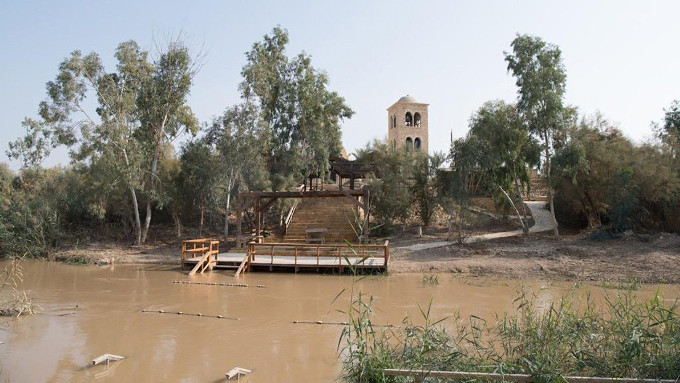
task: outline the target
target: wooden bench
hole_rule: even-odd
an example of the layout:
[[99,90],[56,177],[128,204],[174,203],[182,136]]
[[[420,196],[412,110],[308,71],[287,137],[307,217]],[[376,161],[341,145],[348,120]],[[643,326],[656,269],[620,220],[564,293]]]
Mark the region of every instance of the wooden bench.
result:
[[306,242],[308,243],[325,244],[325,237],[328,232],[328,230],[324,228],[310,228],[305,230],[306,234]]

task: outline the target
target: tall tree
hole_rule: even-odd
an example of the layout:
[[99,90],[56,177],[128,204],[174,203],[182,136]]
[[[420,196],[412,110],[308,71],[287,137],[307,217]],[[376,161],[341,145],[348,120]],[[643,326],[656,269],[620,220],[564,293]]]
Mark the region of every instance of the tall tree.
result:
[[215,147],[220,158],[221,183],[225,191],[225,202],[224,233],[225,241],[228,240],[229,232],[228,227],[232,196],[240,190],[263,190],[269,187],[269,178],[265,168],[262,148],[267,138],[265,127],[254,105],[247,102],[243,104],[233,106],[227,109],[221,117],[215,119],[205,138]]
[[289,39],[286,30],[276,26],[270,35],[265,35],[263,42],[256,42],[246,56],[247,62],[242,71],[243,81],[240,85],[242,96],[247,102],[253,102],[258,106],[260,115],[266,125],[268,141],[268,145],[264,146],[267,167],[271,175],[272,187],[277,191],[292,185],[310,174],[323,174],[329,167],[328,159],[330,155],[339,155],[341,150],[341,137],[340,124],[343,119],[352,117],[353,112],[346,104],[342,97],[328,89],[328,78],[325,73],[314,68],[311,64],[311,58],[303,52],[290,59],[286,54],[285,49]]
[[[61,63],[55,80],[47,83],[47,99],[39,104],[39,119],[26,118],[23,123],[28,135],[10,144],[8,153],[11,157],[23,159],[25,166],[38,165],[54,146],[69,146],[72,160],[105,168],[111,175],[110,185],[123,185],[130,193],[131,209],[134,214],[136,240],[138,244],[145,241],[151,217],[150,204],[157,190],[157,166],[162,146],[177,135],[182,128],[195,133],[197,129],[196,121],[185,102],[194,72],[187,50],[178,42],[172,42],[166,52],[161,52],[158,60],[151,62],[148,54],[132,40],[119,45],[115,53],[118,62],[115,72],[106,72],[98,54],[93,52],[84,56],[80,51],[75,51]],[[139,213],[138,193],[141,189],[147,192],[147,212],[143,231]],[[96,96],[97,106],[94,111],[89,106],[96,104],[86,101],[89,96]]]
[[187,102],[193,79],[198,70],[197,63],[193,60],[187,47],[179,40],[171,41],[166,50],[159,52],[159,57],[153,62],[153,74],[143,83],[137,99],[137,109],[140,122],[140,126],[137,133],[149,163],[148,179],[145,185],[147,190],[146,215],[142,232],[141,242],[145,242],[151,220],[152,210],[152,202],[158,199],[158,163],[162,153],[161,149],[168,143],[173,141],[184,128],[195,135],[198,130],[198,122]]
[[555,45],[546,43],[538,37],[526,35],[518,35],[511,44],[513,52],[509,53],[505,52],[505,60],[508,64],[508,69],[516,79],[516,84],[518,88],[518,102],[517,106],[531,132],[539,137],[542,142],[543,156],[543,165],[542,169],[548,183],[549,204],[554,224],[554,235],[559,235],[555,213],[553,197],[553,188],[551,176],[551,161],[555,148],[555,143],[564,129],[566,119],[571,117],[563,103],[566,80],[566,73],[562,60],[560,49]]
[[[515,106],[501,101],[492,101],[484,104],[470,119],[470,128],[467,139],[476,141],[476,145],[480,150],[476,157],[480,171],[489,175],[489,179],[493,184],[493,188],[499,190],[516,212],[526,237],[529,231],[526,207],[524,203],[523,194],[524,187],[529,183],[529,168],[538,165],[540,158],[540,147],[534,138],[530,136],[524,126]],[[508,191],[515,195],[513,200]],[[520,206],[516,207],[515,200]]]

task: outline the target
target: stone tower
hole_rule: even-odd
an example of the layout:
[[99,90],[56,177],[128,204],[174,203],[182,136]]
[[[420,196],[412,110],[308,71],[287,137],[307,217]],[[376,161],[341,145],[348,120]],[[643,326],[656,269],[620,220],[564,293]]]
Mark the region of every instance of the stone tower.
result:
[[404,148],[408,151],[419,151],[428,152],[428,104],[418,102],[414,97],[407,95],[400,99],[387,109],[388,113],[388,143],[398,148]]

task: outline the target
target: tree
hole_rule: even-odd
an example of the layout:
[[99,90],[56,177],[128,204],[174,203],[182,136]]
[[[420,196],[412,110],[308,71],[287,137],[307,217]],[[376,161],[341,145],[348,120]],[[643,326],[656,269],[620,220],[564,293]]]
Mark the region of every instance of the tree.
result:
[[376,166],[376,174],[369,175],[365,183],[371,195],[370,216],[375,218],[377,224],[375,227],[385,234],[392,232],[396,223],[404,223],[410,214],[414,199],[412,193],[413,166],[415,157],[410,155],[403,150],[376,140],[371,143],[367,144],[365,148],[357,150],[355,155],[357,163],[372,164]]
[[199,236],[202,236],[205,218],[205,213],[208,208],[215,205],[216,201],[215,189],[220,182],[222,174],[218,170],[221,162],[217,153],[207,140],[201,139],[192,141],[183,146],[180,157],[181,170],[178,176],[179,189],[183,194],[182,199],[188,203],[192,207],[197,207],[199,212]]
[[[115,53],[118,63],[115,72],[106,72],[99,56],[95,52],[83,56],[80,51],[75,51],[60,64],[56,79],[47,83],[47,100],[40,103],[38,119],[26,118],[23,123],[27,131],[26,137],[10,144],[8,155],[15,158],[22,158],[25,166],[38,165],[53,147],[63,145],[70,148],[72,161],[98,166],[109,174],[111,186],[123,185],[130,193],[131,209],[134,214],[136,240],[138,244],[145,242],[151,218],[151,202],[157,199],[158,187],[157,169],[162,147],[177,136],[183,128],[195,134],[197,130],[196,120],[185,102],[195,70],[187,49],[178,41],[173,41],[157,60],[150,62],[148,53],[140,49],[135,41],[127,41],[119,45]],[[142,228],[139,212],[138,193],[142,189],[147,195],[145,224]],[[96,96],[98,106],[93,112],[86,101],[89,96]]]
[[225,201],[224,236],[226,241],[229,235],[228,224],[231,205],[231,196],[241,190],[263,190],[269,187],[269,178],[265,168],[261,149],[267,138],[266,131],[255,106],[249,103],[245,103],[228,108],[221,117],[214,119],[213,123],[206,135],[208,142],[215,147],[220,159],[218,168],[221,175],[221,182],[225,191]]
[[417,152],[412,154],[414,157],[413,176],[411,188],[412,194],[418,210],[418,214],[424,226],[428,226],[437,204],[437,186],[435,180],[439,166],[441,166],[445,159],[444,153],[435,153],[431,156],[424,153]]
[[591,117],[583,117],[578,125],[574,125],[567,130],[566,140],[554,157],[554,175],[560,210],[564,216],[576,221],[581,221],[592,229],[602,229],[614,234],[636,227],[654,228],[660,226],[672,216],[672,208],[677,205],[680,189],[680,182],[672,156],[665,145],[644,144],[637,146],[624,136],[620,130],[598,113]]
[[546,43],[540,38],[527,35],[518,35],[511,44],[513,50],[512,54],[505,52],[505,59],[508,64],[508,69],[516,79],[516,84],[519,88],[517,107],[530,131],[539,137],[542,142],[543,156],[543,172],[548,182],[549,205],[554,223],[554,235],[559,235],[555,213],[551,172],[552,158],[555,148],[555,144],[564,130],[566,120],[573,118],[573,114],[563,105],[563,99],[566,81],[566,72],[562,61],[560,49],[554,45]]
[[465,236],[463,231],[468,205],[469,196],[476,187],[476,181],[480,175],[477,156],[481,151],[481,147],[476,139],[472,136],[452,141],[449,157],[451,164],[449,172],[444,172],[438,177],[441,193],[445,200],[454,201],[447,205],[451,206],[449,226],[449,236],[452,223],[453,217],[457,218],[457,229],[458,241],[461,245],[465,240]]
[[328,158],[333,155],[339,155],[341,150],[341,137],[340,124],[343,119],[352,117],[353,112],[345,103],[344,99],[335,92],[328,90],[328,79],[327,75],[311,66],[311,58],[303,52],[292,58],[287,57],[285,50],[288,40],[288,32],[277,26],[270,35],[265,35],[263,42],[256,42],[246,56],[247,62],[242,71],[243,81],[240,85],[242,96],[245,101],[255,103],[259,109],[259,114],[266,127],[267,144],[262,146],[273,189],[281,190],[296,183],[311,174],[324,174],[329,168]]
[[187,102],[193,79],[198,70],[197,64],[193,60],[187,47],[179,40],[171,41],[166,50],[159,52],[159,56],[153,63],[153,74],[143,83],[137,99],[137,111],[140,122],[140,126],[136,134],[145,152],[146,159],[149,163],[148,179],[146,183],[147,194],[146,213],[141,242],[145,242],[150,224],[152,211],[152,202],[158,199],[158,163],[162,153],[161,149],[168,143],[173,141],[181,131],[185,129],[195,135],[198,130],[198,122]]
[[[470,119],[470,128],[467,139],[476,141],[476,145],[479,151],[476,156],[478,169],[483,173],[488,174],[494,189],[500,190],[510,206],[514,209],[522,226],[524,236],[528,235],[529,230],[526,207],[523,198],[523,189],[529,182],[529,169],[539,164],[540,148],[535,139],[529,135],[514,105],[509,105],[502,101],[492,101],[484,104]],[[513,199],[508,192],[512,187],[515,191]],[[519,201],[520,209],[516,206],[515,201]]]

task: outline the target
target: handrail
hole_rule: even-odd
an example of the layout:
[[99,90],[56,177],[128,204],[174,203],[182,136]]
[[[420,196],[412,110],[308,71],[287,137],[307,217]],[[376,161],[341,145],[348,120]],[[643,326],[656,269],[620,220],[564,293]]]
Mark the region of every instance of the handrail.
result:
[[291,222],[299,202],[299,199],[295,199],[293,205],[290,210],[285,220],[284,225],[284,233],[286,233]]
[[292,258],[294,266],[302,265],[297,261],[302,257],[312,257],[316,258],[316,265],[319,266],[321,258],[338,258],[338,267],[344,267],[343,260],[345,258],[360,259],[365,257],[376,258],[383,258],[385,270],[387,268],[390,256],[389,251],[389,241],[385,241],[383,245],[319,244],[287,243],[257,243],[253,242],[249,243],[248,256],[249,262],[253,262],[257,256],[261,256],[268,257],[270,266],[273,266],[275,262],[274,257],[280,256]]
[[384,244],[355,244],[339,243],[311,244],[305,243],[283,242],[275,242],[255,243],[251,243],[257,247],[269,247],[273,245],[279,247],[290,247],[294,246],[303,247],[318,247],[339,248],[337,247],[360,249],[360,248],[375,249],[382,249],[389,241]]

